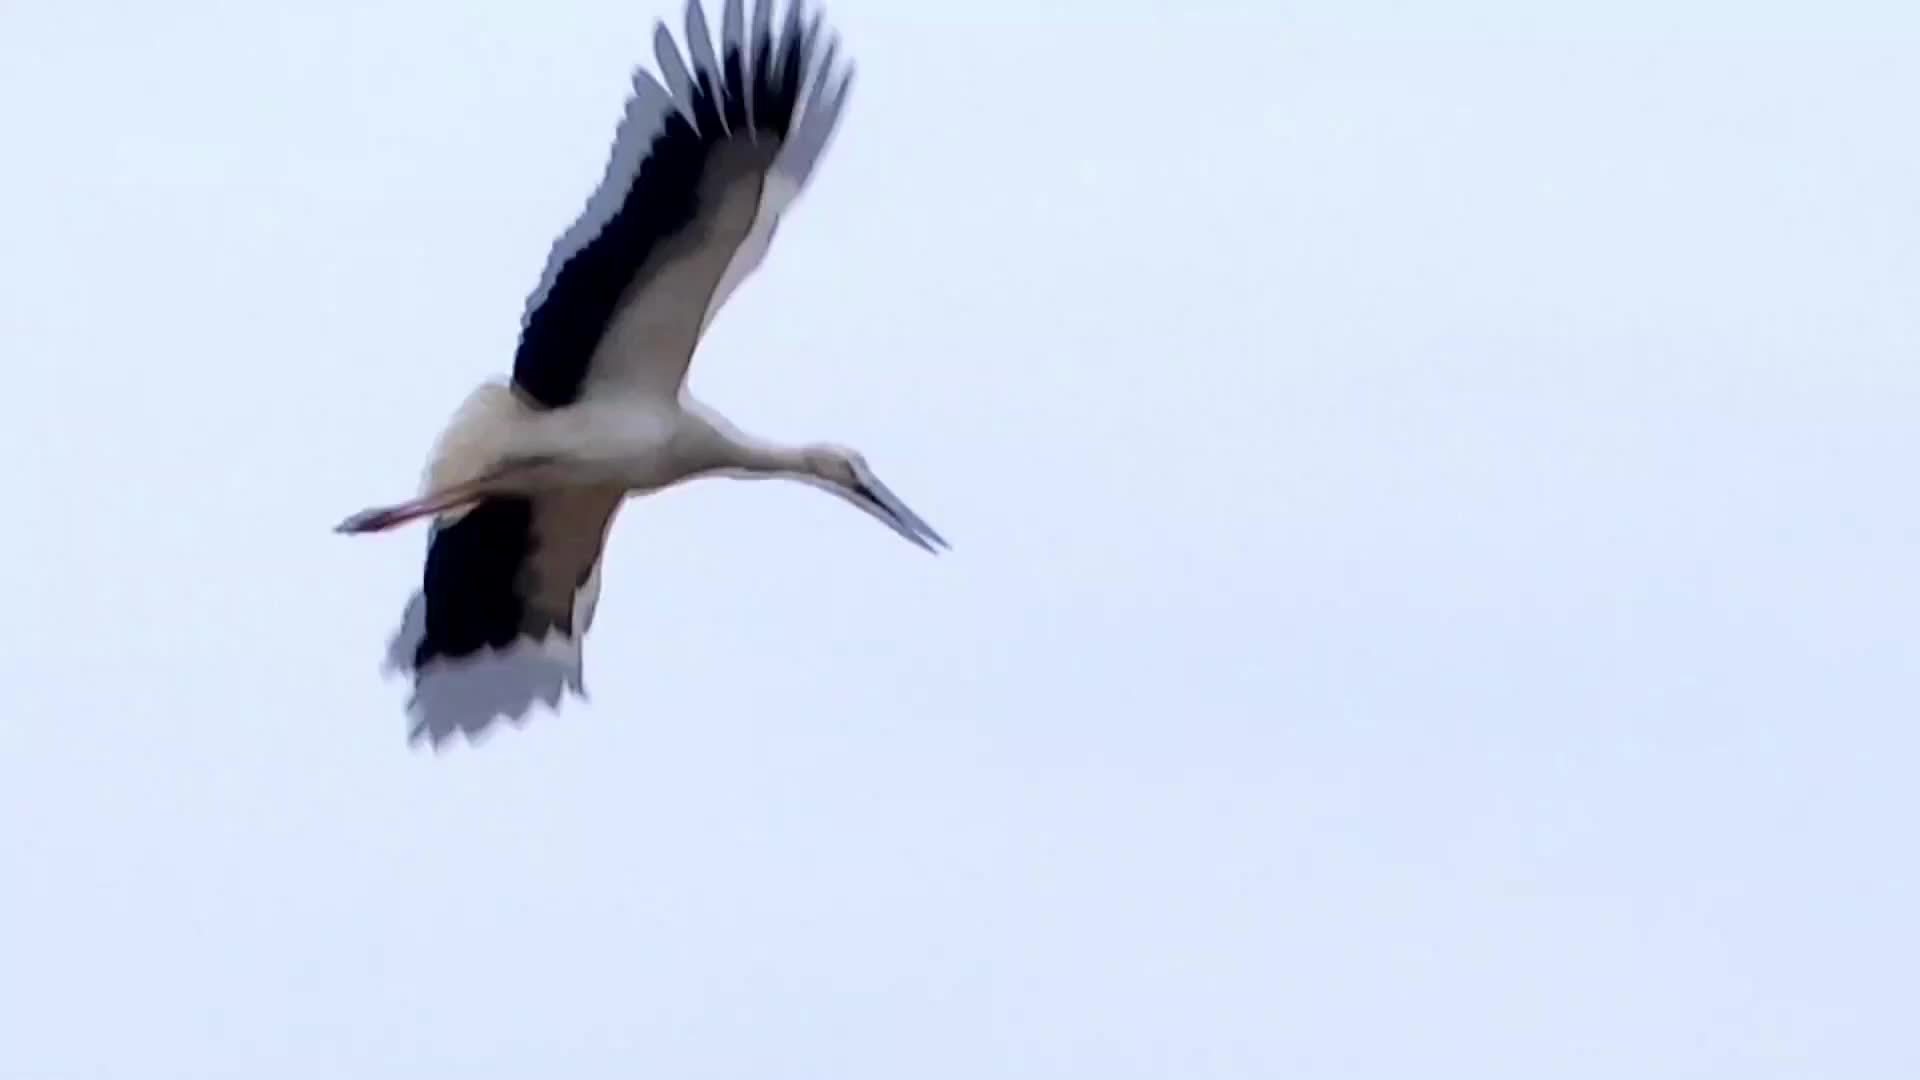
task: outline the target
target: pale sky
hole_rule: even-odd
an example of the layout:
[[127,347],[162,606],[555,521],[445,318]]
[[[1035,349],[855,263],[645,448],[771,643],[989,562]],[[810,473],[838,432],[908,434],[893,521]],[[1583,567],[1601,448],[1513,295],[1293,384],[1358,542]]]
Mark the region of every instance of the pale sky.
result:
[[692,372],[700,396],[768,437],[850,443],[956,546],[934,559],[811,488],[713,481],[628,505],[617,523],[586,663],[592,701],[439,754],[407,745],[403,687],[376,667],[420,564],[422,533],[346,539],[328,531],[344,513],[411,493],[432,436],[471,385],[508,369],[524,296],[593,185],[662,1],[127,4],[11,4],[0,16],[0,349],[8,366],[11,503],[0,551],[13,611],[0,640],[0,1077],[141,1078],[1334,1078],[1873,1080],[1919,1076],[1920,860],[1920,422],[1920,8],[1888,3],[1209,3],[830,0],[860,78],[837,139],[764,264],[719,317]]

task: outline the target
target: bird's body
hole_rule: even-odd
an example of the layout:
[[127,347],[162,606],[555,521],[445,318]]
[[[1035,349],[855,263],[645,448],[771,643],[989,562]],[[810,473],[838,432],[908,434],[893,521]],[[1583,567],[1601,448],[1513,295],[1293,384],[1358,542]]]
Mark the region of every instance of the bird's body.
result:
[[433,522],[422,585],[389,652],[390,665],[413,673],[415,732],[434,738],[524,716],[537,700],[556,705],[567,689],[583,691],[580,641],[594,618],[604,536],[625,499],[706,475],[790,477],[835,493],[928,551],[945,542],[875,479],[859,455],[830,445],[784,446],[749,436],[685,393],[684,378],[703,331],[737,286],[763,259],[785,208],[805,185],[836,126],[852,77],[834,66],[836,42],[794,1],[776,28],[771,0],[757,4],[750,28],[741,0],[727,0],[717,53],[698,0],[690,0],[685,22],[690,68],[664,25],[655,29],[655,51],[667,83],[638,72],[605,179],[576,224],[560,239],[528,304],[511,381],[482,384],[457,410],[433,450],[420,498],[348,517],[341,531],[370,533],[429,517]]
[[436,455],[427,490],[445,490],[479,478],[492,468],[526,462],[526,474],[505,476],[495,490],[536,491],[552,482],[576,485],[615,484],[635,494],[655,491],[720,463],[713,459],[726,453],[722,437],[701,409],[687,407],[687,402],[643,394],[595,396],[557,409],[545,410],[527,406],[507,384],[485,384],[470,403],[479,407],[479,423],[469,435],[458,426],[465,417],[457,413],[448,434],[467,437],[457,453]]

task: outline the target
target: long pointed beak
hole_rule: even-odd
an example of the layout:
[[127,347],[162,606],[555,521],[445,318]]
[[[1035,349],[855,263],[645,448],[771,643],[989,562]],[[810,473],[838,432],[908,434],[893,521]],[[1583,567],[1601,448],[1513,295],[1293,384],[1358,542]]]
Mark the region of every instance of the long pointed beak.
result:
[[864,476],[855,490],[856,500],[863,508],[910,542],[928,552],[938,554],[940,550],[951,550],[950,544],[936,531],[908,507],[885,485],[871,476]]

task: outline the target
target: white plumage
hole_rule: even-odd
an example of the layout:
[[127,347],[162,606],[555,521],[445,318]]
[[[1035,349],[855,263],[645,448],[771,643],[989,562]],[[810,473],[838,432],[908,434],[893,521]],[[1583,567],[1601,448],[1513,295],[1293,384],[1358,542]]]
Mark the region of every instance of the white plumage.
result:
[[685,393],[684,379],[700,336],[731,295],[764,260],[783,214],[806,186],[836,129],[851,87],[851,68],[837,63],[837,40],[795,0],[776,26],[772,0],[756,3],[749,28],[741,0],[726,0],[718,51],[698,0],[686,10],[686,58],[664,24],[655,29],[654,47],[662,78],[640,71],[615,137],[606,174],[576,222],[557,241],[525,310],[511,381],[483,384],[457,410],[433,449],[420,498],[355,514],[339,526],[345,533],[379,531],[424,518],[433,520],[422,582],[388,651],[389,666],[412,674],[414,733],[437,741],[455,731],[480,732],[499,718],[521,719],[537,701],[557,705],[568,691],[585,692],[580,644],[595,615],[604,537],[624,499],[703,475],[790,478],[830,491],[930,552],[946,543],[878,480],[858,454],[830,445],[782,446],[746,435]]

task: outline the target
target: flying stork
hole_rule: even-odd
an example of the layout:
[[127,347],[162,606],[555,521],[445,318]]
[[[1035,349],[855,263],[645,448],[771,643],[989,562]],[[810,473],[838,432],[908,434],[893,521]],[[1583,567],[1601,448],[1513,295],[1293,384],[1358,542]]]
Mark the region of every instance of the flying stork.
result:
[[947,543],[882,484],[857,452],[829,444],[781,445],[750,436],[687,395],[684,381],[696,343],[734,289],[763,259],[782,214],[807,182],[833,133],[851,87],[852,65],[837,65],[838,37],[793,0],[777,26],[771,0],[755,0],[750,27],[741,0],[725,0],[718,55],[699,1],[689,0],[685,17],[686,59],[665,24],[656,24],[653,44],[662,78],[637,70],[605,176],[579,218],[556,243],[525,309],[510,380],[482,384],[456,411],[433,448],[419,498],[354,514],[337,526],[342,533],[368,533],[431,518],[422,582],[388,651],[389,669],[411,673],[413,733],[437,741],[458,729],[475,735],[498,719],[521,720],[537,701],[556,708],[569,691],[584,696],[581,640],[594,619],[604,538],[624,499],[701,476],[784,477],[840,496],[930,553]]

